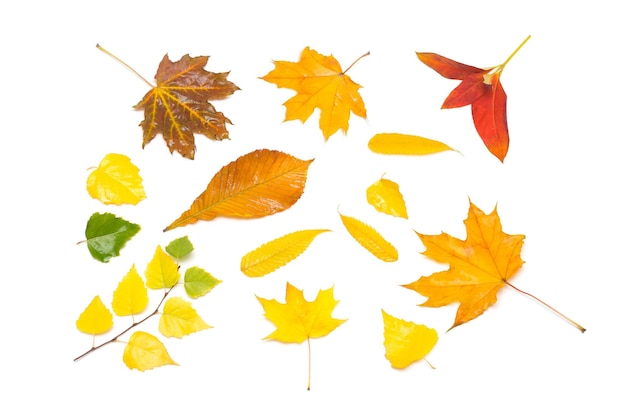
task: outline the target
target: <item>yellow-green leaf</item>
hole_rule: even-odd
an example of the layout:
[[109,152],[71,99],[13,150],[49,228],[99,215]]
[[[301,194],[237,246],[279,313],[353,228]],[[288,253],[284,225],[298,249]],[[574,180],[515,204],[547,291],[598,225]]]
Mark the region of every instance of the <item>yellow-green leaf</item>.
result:
[[178,282],[180,275],[177,264],[173,258],[164,251],[159,244],[152,259],[149,263],[145,271],[146,283],[147,287],[151,289],[156,289],[169,288],[173,286]]
[[241,271],[249,277],[259,277],[268,274],[285,265],[296,258],[306,250],[316,236],[330,230],[324,229],[318,229],[314,230],[303,230],[290,233],[264,244],[252,251],[246,254],[242,257],[240,267]]
[[87,188],[89,195],[105,204],[131,204],[135,205],[146,197],[141,178],[139,174],[139,170],[130,160],[126,155],[112,153],[105,156],[100,163],[99,167],[92,171],[88,177],[87,182]]
[[115,314],[119,316],[133,315],[142,312],[146,307],[148,303],[148,294],[147,289],[134,264],[131,269],[119,283],[113,294],[112,307]]
[[394,216],[408,219],[407,209],[402,195],[399,189],[398,184],[390,180],[381,178],[381,179],[373,183],[366,191],[367,200],[377,211]]
[[371,226],[355,218],[340,214],[341,219],[347,230],[353,238],[367,250],[382,261],[389,262],[395,262],[398,258],[398,253],[395,247],[385,239]]
[[156,337],[151,334],[141,331],[136,331],[130,338],[125,348],[123,355],[123,360],[128,368],[143,371],[166,365],[178,365],[170,356],[162,342]]
[[113,320],[112,315],[108,308],[103,303],[100,297],[96,296],[81,314],[76,322],[76,325],[79,331],[89,334],[94,335],[105,333],[113,327]]
[[419,136],[394,133],[380,133],[373,136],[370,140],[368,144],[369,149],[374,152],[384,154],[409,155],[426,155],[446,151],[456,151],[456,150],[441,142],[423,137]]
[[422,325],[396,318],[388,314],[384,310],[382,311],[384,326],[384,344],[386,352],[385,355],[394,368],[405,368],[412,363],[420,360],[426,356],[432,349],[437,342],[439,336],[435,330]]
[[222,282],[201,268],[194,266],[186,269],[184,277],[184,286],[185,290],[190,297],[195,298],[201,297],[211,291],[216,286]]
[[159,330],[165,337],[175,337],[180,338],[195,332],[211,328],[197,313],[192,306],[190,302],[186,301],[180,297],[172,297],[165,302],[159,324]]

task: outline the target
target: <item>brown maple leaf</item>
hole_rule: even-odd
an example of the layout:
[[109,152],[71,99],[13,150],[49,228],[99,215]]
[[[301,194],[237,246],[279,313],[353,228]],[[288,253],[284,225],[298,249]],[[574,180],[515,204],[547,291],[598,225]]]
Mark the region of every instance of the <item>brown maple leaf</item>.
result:
[[208,72],[204,68],[208,61],[208,56],[190,57],[187,53],[178,61],[172,62],[166,54],[162,60],[155,75],[156,86],[149,82],[128,65],[97,44],[98,48],[120,62],[150,85],[152,89],[133,107],[138,110],[144,110],[144,119],[140,125],[143,130],[143,148],[160,133],[163,137],[171,153],[175,151],[187,158],[194,159],[196,147],[194,140],[194,133],[202,134],[211,139],[221,140],[229,137],[226,123],[232,123],[208,101],[225,98],[240,89],[227,79],[229,72],[219,73]]
[[460,302],[454,323],[450,329],[476,318],[496,302],[497,292],[506,285],[530,297],[543,304],[584,332],[585,329],[540,300],[510,284],[510,280],[524,264],[520,254],[525,235],[510,235],[503,232],[500,219],[495,209],[491,214],[487,214],[470,202],[468,216],[464,223],[467,231],[466,240],[461,240],[444,233],[437,235],[425,235],[417,233],[427,249],[423,254],[438,262],[449,263],[450,269],[435,273],[403,286],[418,292],[428,298],[421,306],[439,307]]

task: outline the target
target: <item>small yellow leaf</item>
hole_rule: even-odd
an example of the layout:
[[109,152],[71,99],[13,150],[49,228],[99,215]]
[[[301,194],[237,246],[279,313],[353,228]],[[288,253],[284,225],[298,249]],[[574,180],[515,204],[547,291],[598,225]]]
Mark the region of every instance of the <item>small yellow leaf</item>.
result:
[[148,303],[148,296],[147,289],[142,279],[133,264],[130,270],[120,282],[113,295],[112,306],[114,313],[119,316],[133,315],[142,312],[146,307]]
[[437,342],[438,336],[436,330],[411,322],[396,318],[388,314],[384,310],[382,311],[384,326],[384,344],[386,352],[385,356],[394,368],[405,368],[412,363],[420,360],[426,356],[432,349]]
[[125,348],[123,355],[123,360],[128,368],[143,371],[166,365],[178,365],[170,356],[165,347],[156,337],[148,333],[141,331],[136,331],[130,338]]
[[142,178],[139,175],[139,170],[130,160],[127,156],[120,154],[114,154],[112,153],[105,156],[100,163],[99,167],[91,172],[87,180],[87,189],[91,197],[99,200],[105,204],[131,204],[135,205],[146,197],[142,182]]
[[446,151],[456,151],[456,150],[441,142],[418,136],[394,133],[381,133],[373,136],[368,143],[370,150],[377,153],[386,154],[409,155],[426,155]]
[[149,263],[145,271],[146,283],[147,287],[151,289],[156,289],[169,288],[173,286],[178,282],[180,275],[177,264],[174,259],[163,250],[159,244],[152,259]]
[[387,179],[380,179],[369,186],[366,192],[367,201],[378,211],[387,214],[408,219],[407,209],[404,200],[397,183]]
[[354,239],[366,249],[382,261],[389,262],[395,262],[398,258],[398,253],[395,247],[381,236],[375,229],[358,219],[340,214],[341,219],[347,230]]
[[78,330],[84,333],[95,335],[105,333],[113,327],[113,320],[112,315],[108,308],[103,303],[100,297],[96,295],[87,307],[80,315],[76,323]]
[[190,302],[186,301],[180,297],[172,297],[165,302],[159,324],[159,330],[165,337],[175,337],[180,338],[195,332],[211,328],[197,313],[192,306]]
[[316,230],[303,230],[290,233],[264,244],[252,251],[244,255],[241,260],[240,270],[249,277],[259,277],[268,274],[285,265],[296,258],[306,250],[316,236],[330,230],[324,229],[318,229]]

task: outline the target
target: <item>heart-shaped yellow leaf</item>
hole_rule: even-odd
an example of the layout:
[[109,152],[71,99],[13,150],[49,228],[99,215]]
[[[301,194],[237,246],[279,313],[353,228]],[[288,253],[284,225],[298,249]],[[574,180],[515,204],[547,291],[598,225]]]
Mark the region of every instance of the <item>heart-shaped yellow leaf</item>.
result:
[[377,211],[394,216],[408,219],[408,216],[405,202],[399,188],[398,184],[390,180],[381,178],[381,179],[373,183],[366,191],[367,200]]
[[394,368],[405,368],[412,363],[420,360],[426,356],[432,349],[437,342],[438,336],[436,330],[427,327],[423,325],[413,323],[392,316],[388,314],[383,310],[382,312],[384,325],[384,344],[386,352],[385,356]]
[[181,338],[195,332],[211,328],[197,313],[190,302],[186,301],[180,297],[172,297],[165,302],[159,324],[159,330],[164,336]]
[[125,348],[123,355],[123,360],[128,368],[143,371],[166,365],[178,365],[170,356],[162,342],[156,337],[151,334],[141,331],[136,331],[130,338]]
[[139,174],[139,170],[126,155],[110,153],[106,155],[102,160],[97,168],[90,173],[87,180],[87,188],[89,195],[105,204],[130,204],[135,205],[146,197],[143,186],[142,179]]

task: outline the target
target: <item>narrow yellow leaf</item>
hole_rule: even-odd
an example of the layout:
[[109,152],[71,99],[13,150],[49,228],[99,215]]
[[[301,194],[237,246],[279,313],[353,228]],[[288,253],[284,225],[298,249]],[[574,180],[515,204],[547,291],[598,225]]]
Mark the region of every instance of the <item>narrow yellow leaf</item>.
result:
[[432,349],[437,342],[438,336],[436,330],[391,316],[384,311],[382,311],[384,326],[384,344],[386,352],[385,356],[394,368],[405,368],[412,363],[420,360],[426,356]]
[[292,261],[305,251],[318,234],[330,231],[326,229],[317,229],[315,230],[303,230],[290,233],[264,244],[252,251],[244,255],[241,260],[240,270],[249,277],[260,277],[270,273]]
[[146,283],[147,287],[151,289],[156,289],[169,288],[173,286],[178,282],[180,275],[176,261],[168,254],[167,254],[159,244],[152,259],[149,263],[145,271]]
[[130,338],[125,348],[123,355],[123,360],[128,368],[143,371],[166,365],[179,365],[173,361],[162,342],[156,337],[151,334],[141,331],[136,331]]
[[195,332],[211,328],[197,313],[192,306],[190,302],[186,301],[180,297],[172,297],[165,302],[159,324],[159,330],[165,337],[175,337],[180,338]]
[[411,155],[426,155],[446,151],[456,151],[456,150],[441,142],[423,137],[418,136],[394,133],[380,133],[373,136],[370,140],[368,144],[369,149],[374,152],[384,154]]
[[105,333],[113,327],[113,320],[112,315],[108,308],[103,303],[100,297],[96,295],[87,307],[80,315],[76,323],[78,330],[84,333],[95,335]]
[[114,154],[112,153],[105,156],[100,163],[99,167],[92,171],[88,177],[87,182],[87,188],[89,195],[105,204],[131,204],[135,205],[146,197],[142,182],[142,178],[139,175],[139,170],[130,160],[127,156],[120,154]]
[[367,224],[355,218],[340,214],[341,219],[347,230],[354,239],[366,249],[379,259],[386,262],[395,262],[398,258],[398,253],[395,247],[381,236],[376,230]]
[[119,316],[133,315],[142,312],[146,307],[148,303],[148,294],[147,289],[134,264],[131,269],[119,283],[113,294],[112,307],[115,314]]
[[397,183],[387,179],[380,179],[372,184],[366,191],[367,200],[377,211],[394,216],[408,219],[406,205]]

